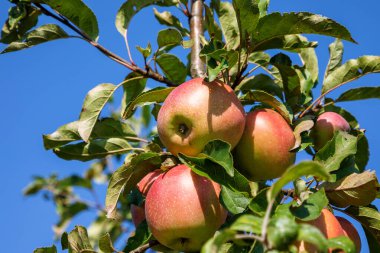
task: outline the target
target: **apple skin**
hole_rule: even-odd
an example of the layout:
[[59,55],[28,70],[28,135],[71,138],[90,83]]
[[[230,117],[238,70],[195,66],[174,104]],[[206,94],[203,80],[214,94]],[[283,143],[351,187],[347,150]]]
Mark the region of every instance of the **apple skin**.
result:
[[314,127],[312,131],[312,135],[314,140],[314,146],[316,150],[320,150],[327,142],[333,138],[335,131],[349,131],[350,127],[349,123],[340,115],[334,112],[325,112],[320,115],[317,119]]
[[153,235],[162,245],[175,250],[188,252],[199,251],[204,243],[213,236],[217,229],[225,222],[227,215],[226,211],[219,202],[220,186],[216,183],[204,177],[198,175],[192,172],[190,168],[184,165],[178,165],[158,177],[153,184],[148,193],[145,203],[145,212],[148,225]]
[[200,78],[195,78],[184,83],[174,89],[165,100],[158,114],[157,123],[158,134],[162,142],[172,154],[176,155],[180,153],[191,156],[195,156],[199,154],[207,143],[212,140],[217,139],[227,142],[234,148],[241,138],[244,129],[245,121],[245,114],[244,109],[231,87],[218,81],[214,81],[209,83]]
[[295,138],[292,129],[283,117],[278,113],[270,109],[257,109],[252,112],[248,113],[246,117],[246,126],[242,137],[235,150],[235,156],[239,169],[250,179],[255,181],[273,179],[279,177],[291,165],[295,162],[296,154],[288,151],[295,145]]
[[[341,225],[337,218],[334,214],[327,209],[323,209],[320,216],[316,219],[308,222],[307,223],[316,227],[322,232],[327,239],[333,238],[341,236],[345,236],[345,234]],[[298,243],[299,248],[299,252],[303,252],[306,251],[310,253],[317,253],[318,251],[316,247],[312,244],[307,243],[303,241],[302,241]],[[332,252],[332,249],[328,249],[330,253]]]
[[132,204],[130,209],[132,217],[132,221],[136,228],[142,221],[146,220],[145,219],[145,213],[144,206],[141,207],[136,205]]
[[150,172],[142,179],[140,181],[137,185],[137,189],[141,192],[143,196],[147,196],[147,194],[149,190],[153,183],[163,171],[161,169],[157,169],[151,172]]
[[356,252],[359,253],[360,253],[361,249],[361,240],[358,232],[352,223],[350,222],[346,219],[342,217],[336,217],[340,223],[340,224],[342,227],[344,234],[351,239],[354,243],[356,248]]

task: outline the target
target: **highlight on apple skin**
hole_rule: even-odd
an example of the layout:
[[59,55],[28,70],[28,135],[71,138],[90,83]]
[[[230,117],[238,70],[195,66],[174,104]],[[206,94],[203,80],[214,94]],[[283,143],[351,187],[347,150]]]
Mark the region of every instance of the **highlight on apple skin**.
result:
[[327,142],[333,138],[335,131],[349,131],[350,127],[349,123],[340,115],[334,112],[325,112],[320,115],[317,119],[313,129],[311,133],[313,137],[314,141],[314,146],[316,150],[320,150]]
[[191,156],[197,156],[209,141],[217,139],[227,142],[234,148],[241,138],[244,129],[245,121],[245,114],[244,109],[231,87],[219,81],[214,81],[209,83],[200,78],[195,78],[184,83],[174,89],[165,100],[158,114],[157,121],[157,127],[159,136],[162,142],[172,154],[176,155],[180,153]]
[[[316,227],[322,232],[327,239],[333,238],[341,236],[345,236],[343,229],[338,220],[334,215],[334,214],[327,209],[323,209],[320,216],[316,219],[308,222],[307,223]],[[318,252],[318,249],[312,244],[302,241],[298,244],[299,249],[298,247],[299,252],[303,252],[316,253]],[[332,249],[329,249],[329,252],[332,252]]]
[[359,253],[360,253],[361,249],[361,240],[358,232],[352,223],[350,222],[346,219],[342,217],[336,217],[340,223],[340,224],[342,227],[344,234],[351,239],[354,243],[356,248],[356,252]]
[[219,202],[220,186],[216,183],[191,171],[191,169],[184,165],[178,165],[158,177],[151,187],[146,198],[145,207],[145,214],[148,225],[153,235],[162,245],[175,250],[188,252],[199,251],[204,243],[213,236],[216,231],[226,220],[227,212]]
[[252,112],[248,113],[246,117],[246,124],[244,132],[240,141],[236,147],[235,152],[235,156],[239,170],[253,181],[273,179],[281,176],[286,169],[295,162],[296,153],[288,151],[295,145],[295,139],[292,128],[281,115],[275,111],[270,109],[257,109]]

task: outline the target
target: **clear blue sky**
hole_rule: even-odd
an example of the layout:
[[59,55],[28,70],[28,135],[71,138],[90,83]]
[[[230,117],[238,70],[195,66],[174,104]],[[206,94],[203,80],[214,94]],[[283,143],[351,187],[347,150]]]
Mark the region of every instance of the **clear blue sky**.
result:
[[[119,83],[129,71],[105,57],[85,42],[75,39],[51,42],[19,52],[0,55],[0,70],[1,96],[0,105],[2,118],[0,128],[2,134],[0,149],[2,176],[0,219],[1,228],[0,235],[3,252],[21,253],[32,252],[35,247],[52,245],[53,239],[52,224],[57,221],[54,206],[38,197],[26,198],[22,196],[22,190],[30,181],[33,175],[47,175],[54,171],[62,175],[68,175],[74,172],[81,174],[89,164],[73,161],[68,162],[57,158],[54,154],[43,149],[42,134],[50,133],[60,126],[78,118],[83,100],[88,90],[100,83],[106,82]],[[363,55],[380,55],[379,11],[380,4],[379,0],[364,0],[359,2],[352,0],[339,1],[323,0],[272,0],[270,11],[288,12],[293,11],[307,11],[320,14],[334,19],[347,27],[359,45],[345,42],[345,60]],[[361,102],[347,102],[341,105],[354,114],[360,122],[362,128],[366,128],[372,156],[367,167],[380,171],[380,135],[378,128],[380,121],[379,114],[380,100],[368,100]],[[100,32],[100,43],[123,57],[127,57],[124,42],[114,26],[114,18],[117,10],[124,1],[101,1],[85,1],[98,16]],[[134,49],[136,45],[146,46],[148,41],[154,44],[157,31],[162,28],[154,18],[152,9],[145,10],[134,19],[129,32],[130,44]],[[319,41],[318,53],[320,66],[323,71],[328,59],[328,45],[334,39],[320,36],[308,37]],[[338,90],[333,94],[334,98],[346,89],[362,85],[369,86],[380,86],[380,75],[370,75]],[[5,21],[9,5],[7,1],[0,1],[0,22]],[[92,219],[83,212],[73,223],[86,225]],[[40,23],[52,23],[50,18],[41,18]],[[98,187],[99,195],[104,196],[105,187]],[[140,55],[134,50],[133,54],[137,60]],[[366,241],[362,252],[368,252]],[[149,82],[150,87],[154,86],[154,82]]]

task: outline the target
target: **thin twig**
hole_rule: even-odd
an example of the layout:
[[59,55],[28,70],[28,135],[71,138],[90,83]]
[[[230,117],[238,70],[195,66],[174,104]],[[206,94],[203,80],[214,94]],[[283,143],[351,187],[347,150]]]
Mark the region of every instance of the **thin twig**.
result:
[[258,241],[263,242],[262,238],[259,236],[252,234],[238,234],[234,236],[234,239],[241,240],[239,239],[244,239],[242,240],[247,239],[254,240]]
[[129,45],[128,38],[128,30],[126,29],[124,37],[125,42],[127,50],[128,56],[130,60],[132,65],[136,65],[133,60],[132,57]]
[[42,13],[55,19],[71,29],[82,37],[86,41],[96,48],[102,53],[111,59],[126,67],[132,71],[140,74],[145,77],[153,79],[159,82],[164,83],[170,87],[178,86],[172,82],[168,79],[160,74],[156,72],[147,71],[137,66],[132,64],[119,56],[108,50],[101,45],[97,42],[91,39],[86,33],[82,31],[72,24],[66,18],[61,15],[56,15],[48,10],[39,3],[34,3],[34,5],[40,9]]
[[267,228],[269,223],[270,215],[271,214],[274,203],[275,200],[273,198],[268,204],[264,218],[262,226],[262,231],[261,238],[264,243],[266,240]]
[[159,245],[159,242],[155,240],[154,240],[152,241],[151,241],[139,247],[134,250],[129,252],[130,253],[141,253],[154,246]]

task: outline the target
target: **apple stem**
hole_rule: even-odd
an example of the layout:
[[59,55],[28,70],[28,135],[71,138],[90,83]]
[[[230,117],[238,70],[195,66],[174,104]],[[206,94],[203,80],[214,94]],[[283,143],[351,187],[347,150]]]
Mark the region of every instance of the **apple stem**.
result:
[[192,0],[191,14],[190,19],[190,38],[192,39],[193,43],[191,50],[191,64],[190,73],[193,78],[200,77],[205,77],[205,65],[199,56],[201,49],[201,36],[203,36],[203,13],[204,7],[203,0]]

